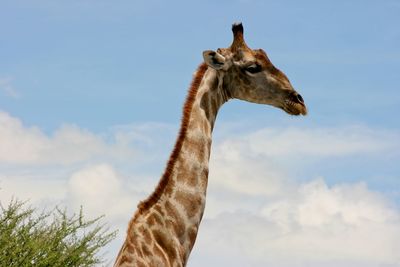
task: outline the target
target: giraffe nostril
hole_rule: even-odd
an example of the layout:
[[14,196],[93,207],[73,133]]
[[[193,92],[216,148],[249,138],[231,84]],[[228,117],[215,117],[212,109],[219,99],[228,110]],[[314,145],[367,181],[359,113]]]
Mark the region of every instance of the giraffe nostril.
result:
[[290,98],[293,102],[301,104],[305,105],[304,104],[304,100],[301,95],[296,92],[293,91],[290,96]]
[[297,100],[301,103],[304,103],[303,97],[299,94],[295,95],[297,96]]

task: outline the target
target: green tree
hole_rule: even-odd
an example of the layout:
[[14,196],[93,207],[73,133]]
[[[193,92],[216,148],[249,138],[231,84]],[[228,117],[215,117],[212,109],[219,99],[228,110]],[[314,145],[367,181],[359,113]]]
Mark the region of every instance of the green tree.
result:
[[6,208],[0,203],[0,267],[6,266],[9,267],[16,266],[20,267],[29,266],[53,266],[57,267],[82,266],[92,266],[104,263],[103,257],[98,255],[101,248],[111,241],[116,235],[115,231],[111,232],[105,224],[101,222],[102,216],[92,220],[85,220],[81,208],[79,214],[68,216],[65,210],[57,208],[49,212],[44,212],[38,213],[35,208],[25,205],[27,203],[12,199]]

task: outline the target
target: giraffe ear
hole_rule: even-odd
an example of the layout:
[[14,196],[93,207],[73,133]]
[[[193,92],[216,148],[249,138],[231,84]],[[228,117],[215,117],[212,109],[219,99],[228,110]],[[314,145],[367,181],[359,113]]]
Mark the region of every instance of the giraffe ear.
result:
[[225,57],[220,54],[220,53],[210,50],[207,50],[203,52],[203,54],[204,62],[209,66],[212,68],[217,69],[215,70],[223,69],[226,64],[226,62]]

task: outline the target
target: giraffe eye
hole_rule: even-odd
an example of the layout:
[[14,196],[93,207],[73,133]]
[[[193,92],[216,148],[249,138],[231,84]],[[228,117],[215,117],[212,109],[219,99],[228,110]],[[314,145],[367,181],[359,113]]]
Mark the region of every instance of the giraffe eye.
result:
[[260,72],[262,69],[261,65],[257,64],[253,64],[245,68],[246,71],[253,74],[256,73]]

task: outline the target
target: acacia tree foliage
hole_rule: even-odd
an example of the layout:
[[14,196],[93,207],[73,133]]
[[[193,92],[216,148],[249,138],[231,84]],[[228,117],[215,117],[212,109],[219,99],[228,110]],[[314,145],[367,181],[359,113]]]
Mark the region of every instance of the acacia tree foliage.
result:
[[112,232],[106,227],[104,223],[100,223],[101,217],[91,220],[86,220],[83,215],[81,207],[79,214],[68,216],[65,210],[61,210],[57,208],[49,212],[45,212],[37,213],[36,209],[31,207],[27,207],[26,203],[16,200],[12,200],[6,208],[0,203],[0,267],[5,266],[9,267],[18,266],[53,266],[57,267],[82,266],[93,266],[105,262],[99,254],[99,250],[112,240],[115,236],[116,232]]

